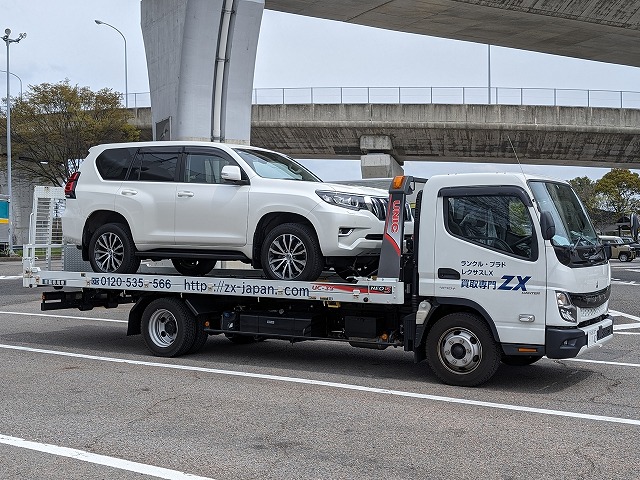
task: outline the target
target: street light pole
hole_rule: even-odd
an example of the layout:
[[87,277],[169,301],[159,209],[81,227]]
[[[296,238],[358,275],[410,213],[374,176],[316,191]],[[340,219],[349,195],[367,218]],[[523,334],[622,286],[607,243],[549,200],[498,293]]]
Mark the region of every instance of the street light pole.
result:
[[13,210],[12,206],[13,202],[12,193],[12,178],[11,155],[11,133],[10,126],[11,108],[10,85],[10,69],[9,48],[11,43],[17,43],[21,40],[26,37],[26,33],[20,33],[18,37],[14,39],[10,39],[11,30],[7,28],[2,39],[6,44],[7,53],[6,58],[7,65],[6,70],[6,126],[7,148],[7,167],[8,187],[9,205],[8,232],[9,240],[8,251],[9,255],[14,254],[13,247]]
[[105,25],[110,27],[118,32],[122,37],[124,41],[124,61],[125,83],[125,107],[128,108],[128,85],[127,62],[127,44],[126,39],[123,33],[118,29],[114,26],[100,20],[95,19],[95,23],[99,25]]
[[[17,78],[20,83],[20,99],[22,99],[23,93],[23,85],[21,77],[20,77],[12,72],[10,72],[8,73],[16,78]],[[0,69],[0,72],[4,73],[8,72],[7,71]]]

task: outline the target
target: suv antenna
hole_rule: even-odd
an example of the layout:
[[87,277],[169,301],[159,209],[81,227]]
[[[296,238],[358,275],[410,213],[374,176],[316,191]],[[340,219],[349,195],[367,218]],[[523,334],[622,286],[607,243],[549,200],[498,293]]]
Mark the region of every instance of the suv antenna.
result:
[[519,158],[516,149],[515,149],[513,144],[509,135],[507,133],[507,137],[510,145],[514,153],[516,159],[520,168],[522,174],[525,175],[523,168],[519,160]]

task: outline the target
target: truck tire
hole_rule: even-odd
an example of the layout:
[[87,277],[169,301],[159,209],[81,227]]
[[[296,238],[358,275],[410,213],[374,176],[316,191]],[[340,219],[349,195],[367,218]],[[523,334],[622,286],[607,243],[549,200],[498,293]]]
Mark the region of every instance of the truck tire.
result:
[[629,254],[625,252],[621,252],[618,257],[619,261],[624,262],[625,262],[629,261],[630,257],[630,255]]
[[98,228],[92,236],[88,246],[90,264],[94,272],[101,273],[119,273],[126,274],[135,273],[138,269],[140,265],[140,260],[135,254],[135,246],[130,231],[125,225],[117,223],[108,223]]
[[316,280],[322,273],[324,261],[318,241],[312,228],[304,224],[286,223],[275,227],[267,234],[261,249],[261,259],[264,272],[268,278],[278,280],[287,280],[310,281]]
[[174,267],[181,275],[188,276],[206,276],[216,265],[216,260],[201,260],[195,259],[175,258],[170,260]]
[[197,323],[194,315],[179,298],[158,298],[149,303],[143,313],[141,321],[141,331],[144,341],[148,348],[154,355],[164,357],[174,357],[184,354],[195,345],[197,333]]
[[203,330],[203,325],[196,321],[196,332],[194,342],[192,346],[188,349],[187,354],[196,353],[201,350],[206,343],[208,337],[208,333]]
[[503,355],[501,360],[504,364],[512,366],[527,366],[532,364],[536,362],[542,358],[542,356],[536,355]]
[[453,313],[440,318],[431,328],[426,338],[426,356],[429,364],[436,376],[449,385],[473,387],[486,382],[493,376],[499,365],[501,357],[498,346],[489,328],[481,318],[471,313]]

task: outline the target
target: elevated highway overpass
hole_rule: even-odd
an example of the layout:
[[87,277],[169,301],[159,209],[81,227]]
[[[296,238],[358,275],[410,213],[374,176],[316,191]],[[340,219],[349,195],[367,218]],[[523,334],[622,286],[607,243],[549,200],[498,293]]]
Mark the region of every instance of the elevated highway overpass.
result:
[[[385,104],[283,104],[277,105],[253,105],[251,119],[251,144],[284,152],[297,158],[358,159],[367,154],[388,154],[401,164],[408,161],[430,161],[515,163],[514,147],[521,163],[530,164],[586,166],[612,168],[640,168],[640,110],[619,108],[499,105]],[[142,137],[151,138],[151,114],[148,108],[132,110],[135,115],[131,121],[144,131]]]
[[640,37],[640,2],[633,0],[383,0],[328,0],[320,2],[313,0],[264,0],[266,9],[398,31],[480,43],[626,65],[640,66],[640,51],[637,47]]

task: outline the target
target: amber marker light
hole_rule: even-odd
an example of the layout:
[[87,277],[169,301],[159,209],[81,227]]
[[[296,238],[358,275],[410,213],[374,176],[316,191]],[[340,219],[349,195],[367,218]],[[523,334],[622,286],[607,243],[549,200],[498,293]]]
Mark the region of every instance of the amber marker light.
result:
[[538,353],[537,349],[535,348],[531,348],[522,347],[518,348],[518,351],[524,353]]
[[392,184],[392,188],[395,189],[400,189],[404,181],[405,177],[406,176],[397,176],[393,178]]

